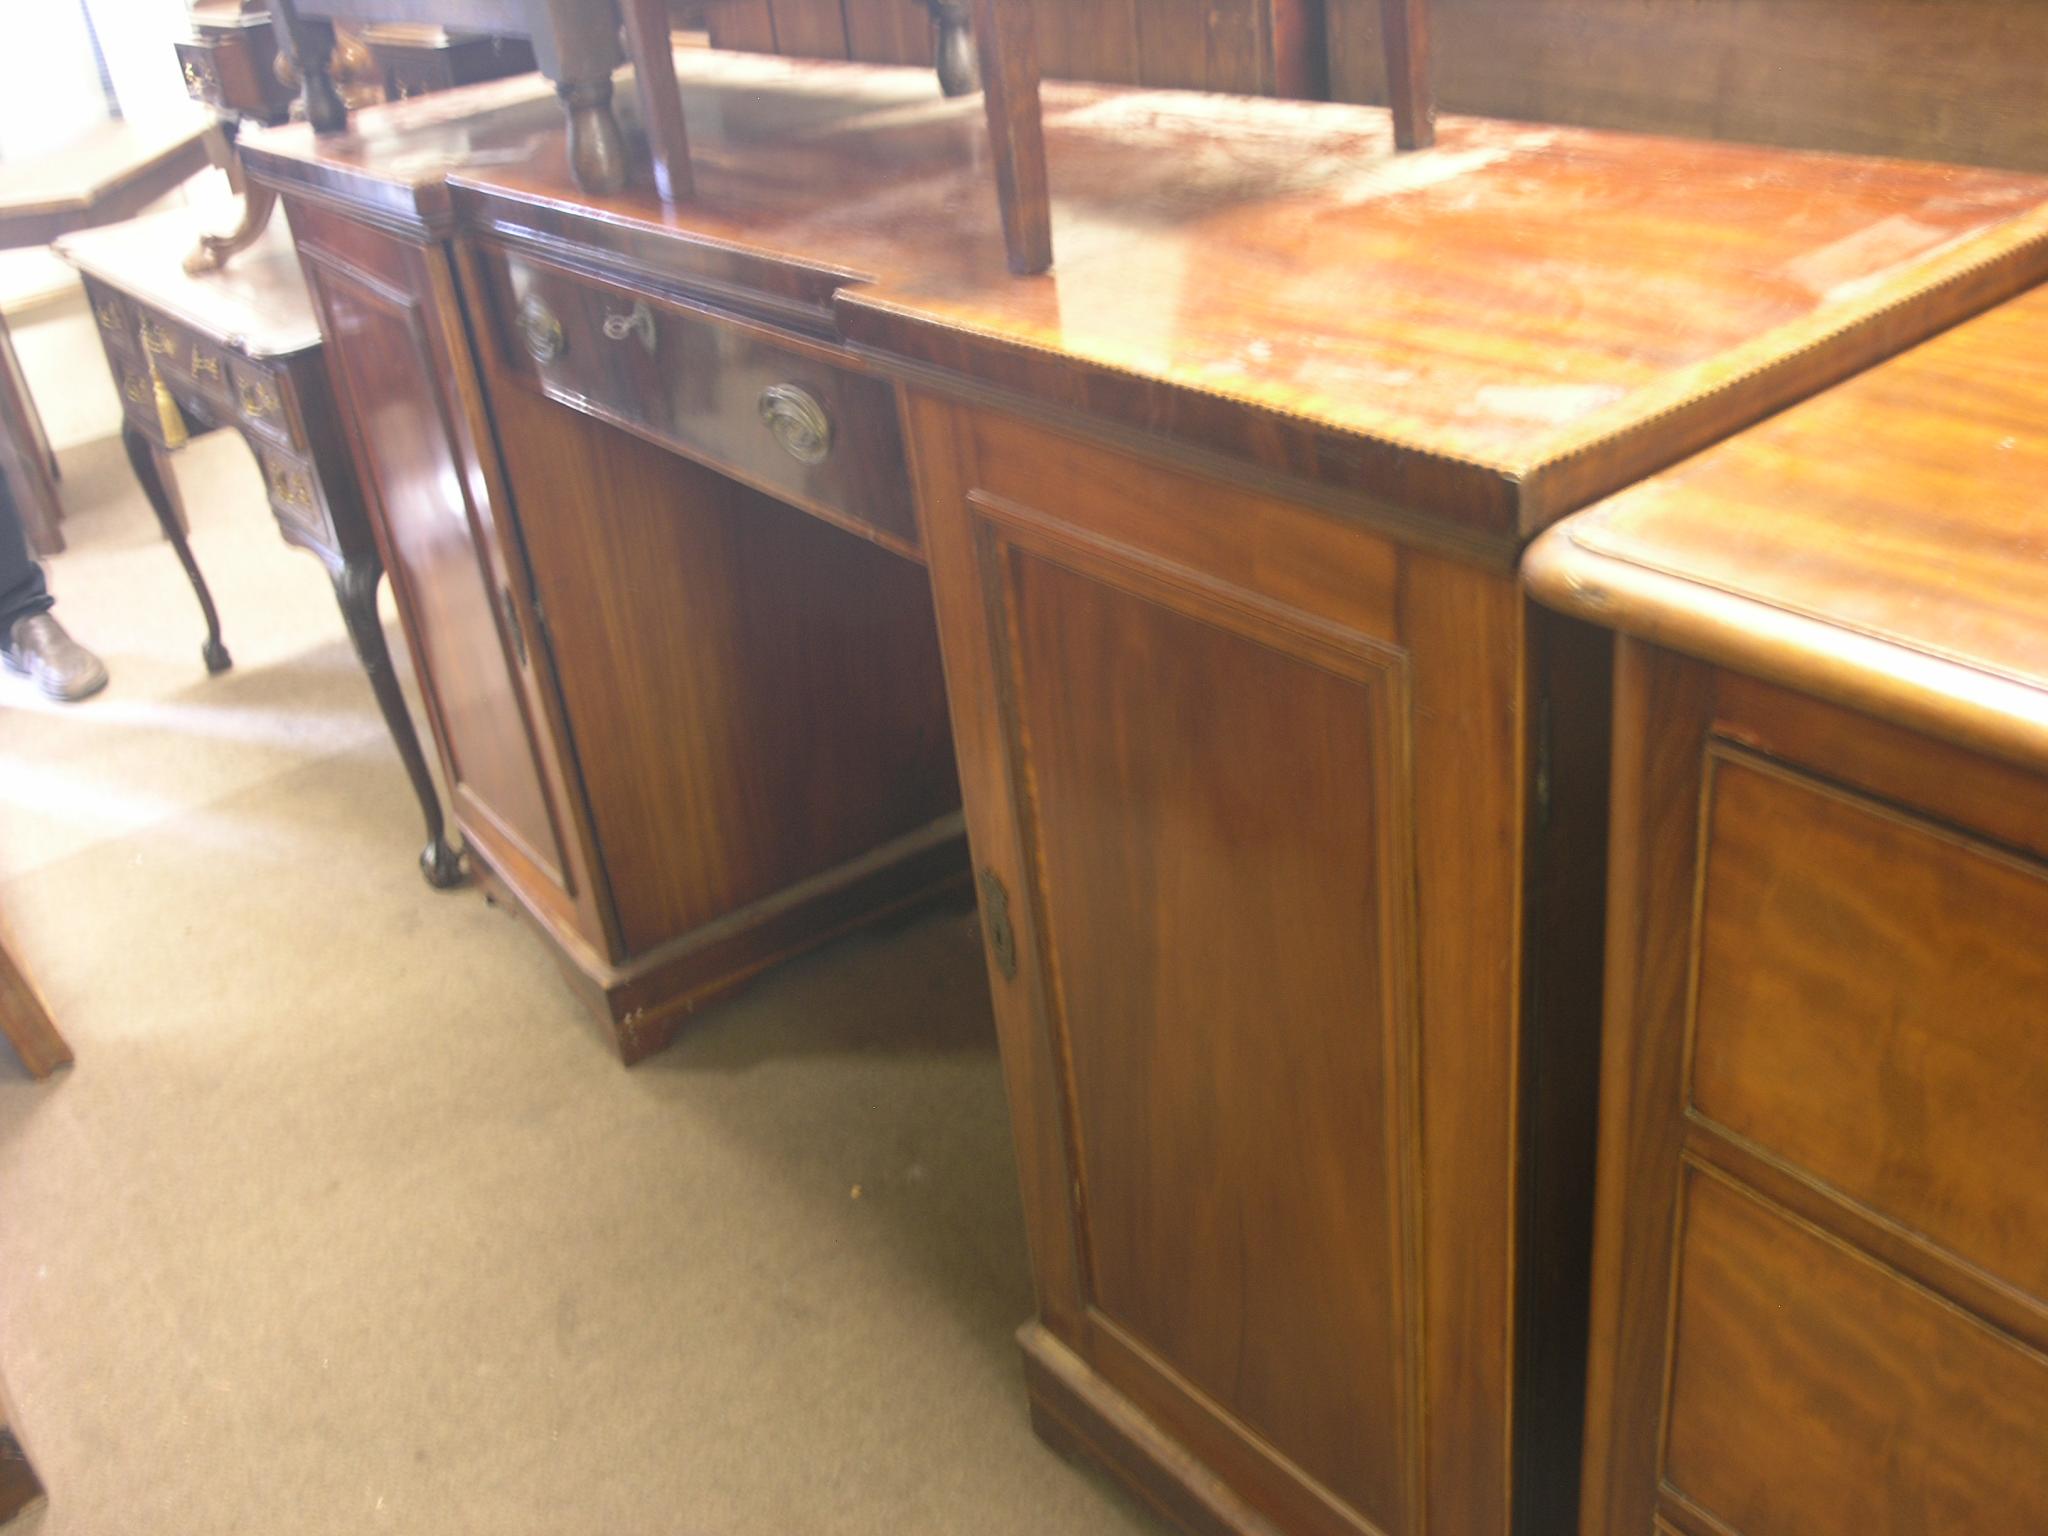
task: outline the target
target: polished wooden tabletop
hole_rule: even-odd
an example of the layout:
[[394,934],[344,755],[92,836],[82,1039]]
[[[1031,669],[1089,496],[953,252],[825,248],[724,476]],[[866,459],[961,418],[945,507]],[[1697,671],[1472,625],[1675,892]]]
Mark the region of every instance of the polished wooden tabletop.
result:
[[1044,95],[1058,267],[1044,278],[1014,279],[1004,261],[978,104],[940,99],[927,72],[679,51],[699,196],[666,206],[641,182],[607,198],[577,192],[568,174],[557,120],[529,83],[360,115],[354,135],[317,144],[300,128],[258,137],[257,163],[301,162],[284,175],[402,186],[418,206],[542,228],[571,242],[621,251],[640,267],[825,305],[842,334],[881,351],[1147,431],[1163,432],[1499,536],[1514,538],[2048,274],[2048,180],[2023,174],[1446,117],[1432,151],[1396,156],[1385,111],[1367,107],[1048,83]]
[[72,265],[140,301],[251,357],[280,357],[318,348],[322,339],[287,227],[282,220],[273,221],[253,245],[236,255],[226,269],[188,274],[182,260],[202,235],[232,224],[232,216],[216,212],[209,218],[204,208],[181,208],[66,236],[56,242],[56,250]]
[[2048,759],[2048,289],[2036,289],[1560,523],[1530,549],[1524,570],[1539,598],[1569,611],[1693,654],[1863,705],[1906,713],[1930,728],[2004,751]]

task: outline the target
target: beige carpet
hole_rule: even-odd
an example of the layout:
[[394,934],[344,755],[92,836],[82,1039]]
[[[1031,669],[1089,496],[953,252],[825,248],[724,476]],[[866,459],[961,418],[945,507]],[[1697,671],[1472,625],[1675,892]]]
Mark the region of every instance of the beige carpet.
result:
[[113,444],[66,455],[72,550],[53,564],[61,616],[111,663],[111,691],[68,711],[0,682],[0,910],[79,1056],[75,1070],[38,1086],[0,1049],[0,1373],[51,1500],[19,1528],[46,1536],[184,1532],[1083,1533],[1157,1530],[1100,1476],[1057,1459],[1029,1433],[1012,1336],[1032,1298],[981,960],[968,916],[944,912],[834,945],[711,1012],[674,1049],[628,1073],[609,1056],[532,933],[470,892],[435,894],[416,875],[417,812],[316,562],[278,542],[240,442],[216,435],[178,460],[236,670],[204,677],[196,609]]

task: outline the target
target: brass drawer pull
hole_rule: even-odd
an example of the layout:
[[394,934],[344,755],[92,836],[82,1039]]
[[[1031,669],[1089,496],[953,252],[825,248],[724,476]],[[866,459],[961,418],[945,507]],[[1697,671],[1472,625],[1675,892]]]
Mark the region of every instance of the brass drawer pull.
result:
[[177,348],[176,340],[152,321],[145,318],[141,328],[142,341],[146,352],[166,357],[173,356]]
[[137,404],[143,404],[149,401],[151,394],[149,387],[139,375],[127,374],[123,382],[123,393],[130,402]]
[[309,507],[312,502],[310,486],[304,474],[287,465],[272,465],[271,478],[273,494],[286,504],[295,507]]
[[561,357],[567,349],[567,341],[561,323],[549,306],[536,295],[528,295],[518,306],[518,327],[526,350],[536,362],[547,363]]
[[832,429],[830,419],[815,397],[799,386],[785,383],[768,386],[759,396],[758,406],[761,418],[782,448],[800,462],[812,465],[822,463],[830,453]]
[[97,305],[95,311],[98,322],[103,329],[110,331],[119,330],[121,323],[121,316],[118,302],[111,300],[104,300]]
[[264,381],[240,381],[239,390],[240,407],[244,415],[254,417],[274,416],[279,412],[281,402],[275,392]]
[[190,370],[195,377],[206,377],[218,381],[221,375],[220,359],[201,353],[196,346],[192,352]]
[[658,338],[653,313],[645,301],[635,301],[632,310],[625,314],[607,314],[602,325],[604,335],[611,340],[618,341],[637,336],[646,352],[651,356],[655,352]]

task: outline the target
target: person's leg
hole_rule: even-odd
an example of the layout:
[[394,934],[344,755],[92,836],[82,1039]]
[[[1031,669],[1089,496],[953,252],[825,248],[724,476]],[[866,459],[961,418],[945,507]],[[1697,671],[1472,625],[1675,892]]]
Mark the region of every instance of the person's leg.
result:
[[52,605],[42,568],[29,551],[24,526],[5,475],[0,475],[0,635],[8,634],[17,620],[48,611]]
[[41,566],[30,555],[21,518],[4,476],[0,476],[0,661],[10,670],[30,677],[48,697],[67,702],[87,697],[105,686],[109,676],[100,660],[70,637],[52,614],[53,603]]

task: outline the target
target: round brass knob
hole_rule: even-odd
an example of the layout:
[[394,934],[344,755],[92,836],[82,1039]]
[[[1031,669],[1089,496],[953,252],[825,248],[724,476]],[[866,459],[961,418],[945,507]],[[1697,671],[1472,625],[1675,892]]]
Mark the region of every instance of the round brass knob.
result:
[[536,295],[528,295],[518,306],[518,325],[526,350],[537,362],[546,363],[560,357],[567,349],[566,338],[559,319],[545,302]]
[[763,390],[758,405],[762,419],[780,446],[799,462],[815,465],[824,461],[831,450],[831,421],[817,399],[801,387],[787,383],[772,385]]

